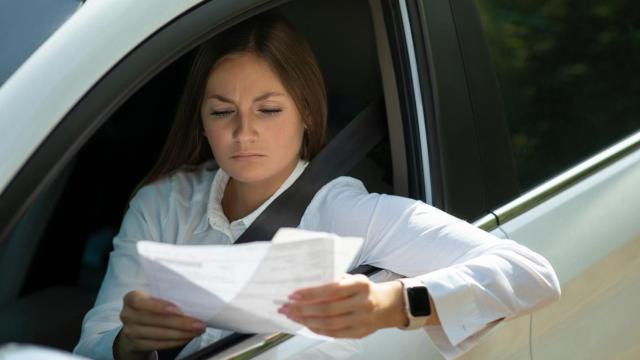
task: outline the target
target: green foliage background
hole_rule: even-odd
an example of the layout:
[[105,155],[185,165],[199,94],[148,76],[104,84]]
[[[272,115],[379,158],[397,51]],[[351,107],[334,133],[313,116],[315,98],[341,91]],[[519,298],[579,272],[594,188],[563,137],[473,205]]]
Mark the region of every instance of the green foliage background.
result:
[[522,191],[535,185],[640,129],[640,2],[635,0],[517,0],[477,0],[501,89],[512,140]]

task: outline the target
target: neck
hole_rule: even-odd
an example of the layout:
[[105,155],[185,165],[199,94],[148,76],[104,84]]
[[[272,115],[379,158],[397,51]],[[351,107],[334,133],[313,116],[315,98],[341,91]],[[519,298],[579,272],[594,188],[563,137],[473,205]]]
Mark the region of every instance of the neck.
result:
[[247,216],[258,208],[274,194],[291,174],[297,165],[297,160],[293,165],[289,167],[278,176],[273,177],[260,182],[245,183],[238,181],[234,178],[230,178],[225,189],[222,201],[222,207],[227,219],[231,222]]

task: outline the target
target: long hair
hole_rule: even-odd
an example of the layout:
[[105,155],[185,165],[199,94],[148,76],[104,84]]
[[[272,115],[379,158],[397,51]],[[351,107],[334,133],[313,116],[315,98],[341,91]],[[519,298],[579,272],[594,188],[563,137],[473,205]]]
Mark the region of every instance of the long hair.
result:
[[201,45],[198,49],[186,81],[185,88],[178,106],[176,116],[166,142],[156,163],[150,172],[133,191],[132,196],[142,187],[171,174],[178,170],[193,171],[202,163],[213,158],[209,144],[204,136],[200,111],[208,77],[214,65],[222,58],[235,53],[249,52],[256,55],[267,63],[276,74],[295,103],[306,127],[301,152],[301,159],[312,160],[324,145],[327,113],[327,98],[323,77],[312,50],[304,38],[284,18],[274,15],[259,15],[226,30]]

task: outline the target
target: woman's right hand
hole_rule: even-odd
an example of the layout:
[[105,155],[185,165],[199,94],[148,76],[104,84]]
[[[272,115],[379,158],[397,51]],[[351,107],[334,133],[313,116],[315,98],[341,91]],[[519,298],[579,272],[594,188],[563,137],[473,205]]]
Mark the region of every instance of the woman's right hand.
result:
[[193,338],[203,333],[206,328],[205,324],[197,319],[183,315],[174,304],[151,296],[139,291],[131,291],[125,295],[123,300],[124,304],[120,316],[123,327],[116,339],[114,347],[116,358],[130,358],[143,357],[151,351],[173,348],[187,343]]

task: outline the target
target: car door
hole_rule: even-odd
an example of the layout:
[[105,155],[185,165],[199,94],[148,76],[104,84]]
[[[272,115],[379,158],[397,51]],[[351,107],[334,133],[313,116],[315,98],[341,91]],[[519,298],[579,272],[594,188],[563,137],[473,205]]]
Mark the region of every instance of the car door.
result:
[[[640,131],[637,72],[639,63],[637,28],[639,7],[635,1],[573,3],[534,1],[526,3],[484,0],[477,3],[504,105],[499,107],[506,114],[521,193],[495,209],[501,229],[510,237],[545,256],[555,268],[563,289],[560,301],[532,315],[532,359],[558,359],[571,357],[585,359],[630,359],[640,357],[640,313],[634,309],[640,298],[640,225],[636,219],[640,208]],[[497,175],[489,173],[487,184]]]

